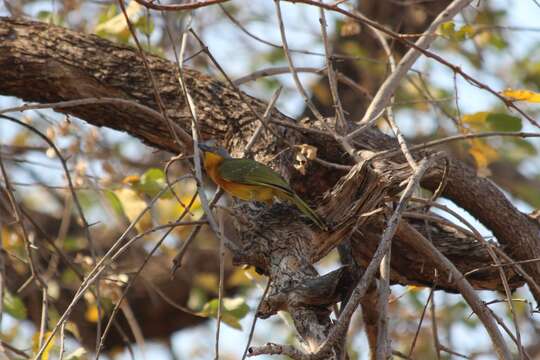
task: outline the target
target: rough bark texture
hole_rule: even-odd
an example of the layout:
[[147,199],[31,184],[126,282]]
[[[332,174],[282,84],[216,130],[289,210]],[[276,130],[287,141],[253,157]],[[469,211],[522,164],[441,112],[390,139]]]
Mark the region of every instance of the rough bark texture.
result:
[[[291,151],[284,151],[284,142],[267,132],[255,146],[256,159],[277,167],[305,199],[310,199],[326,217],[333,229],[328,233],[315,231],[298,216],[291,217],[295,210],[283,204],[260,208],[241,205],[234,209],[233,224],[237,242],[231,246],[236,261],[254,265],[272,277],[274,284],[265,308],[268,315],[282,308],[290,310],[299,331],[310,348],[320,344],[330,325],[324,298],[337,301],[346,295],[345,284],[350,277],[348,271],[344,270],[326,278],[320,278],[311,265],[350,235],[354,257],[360,265],[368,262],[380,238],[384,212],[373,215],[363,221],[357,231],[351,232],[358,215],[387,205],[387,197],[397,194],[401,189],[400,183],[410,175],[400,158],[357,165],[348,173],[310,163],[306,176],[294,171]],[[116,97],[131,100],[157,109],[148,75],[136,51],[99,38],[36,22],[0,18],[0,94],[15,96],[27,101],[54,102],[92,97]],[[540,226],[517,210],[491,181],[476,176],[474,169],[461,162],[449,159],[448,184],[442,194],[467,210],[493,231],[499,242],[515,261],[540,257]],[[262,115],[267,104],[245,94],[241,96],[225,84],[193,70],[186,70],[186,80],[196,106],[203,138],[213,138],[228,148],[234,156],[241,153],[256,125],[256,117],[243,100]],[[127,106],[93,104],[62,110],[97,126],[104,126],[128,132],[151,146],[177,153],[181,147],[175,143],[165,123],[160,123]],[[433,224],[418,226],[418,231],[429,231],[434,243],[440,251],[454,261],[462,273],[492,263],[485,250],[474,240],[461,233]],[[189,132],[191,118],[185,106],[176,78],[176,68],[171,62],[147,54],[170,120]],[[401,242],[398,233],[393,242],[391,280],[398,283],[432,285],[437,264],[417,256],[407,245]],[[331,162],[352,165],[331,137],[305,132],[301,133],[273,126],[279,133],[292,143],[308,143],[317,147],[321,158]],[[396,141],[372,128],[355,139],[361,149],[374,150],[396,148]],[[501,290],[502,286],[498,273],[490,270],[473,274],[469,279],[475,288]],[[422,185],[433,191],[439,185],[443,168],[443,163],[426,177]],[[512,289],[521,286],[524,281],[509,267],[507,273]],[[437,287],[456,292],[452,279],[442,279],[439,273]],[[540,279],[540,265],[532,263],[523,266],[533,278]],[[273,120],[294,121],[275,110],[272,116]],[[315,288],[321,288],[323,293],[312,294]],[[341,349],[335,348],[335,358],[339,357]],[[272,162],[274,155],[281,152],[281,156]],[[429,153],[417,152],[421,158]],[[313,319],[308,324],[301,319]],[[321,126],[313,122],[310,126]]]

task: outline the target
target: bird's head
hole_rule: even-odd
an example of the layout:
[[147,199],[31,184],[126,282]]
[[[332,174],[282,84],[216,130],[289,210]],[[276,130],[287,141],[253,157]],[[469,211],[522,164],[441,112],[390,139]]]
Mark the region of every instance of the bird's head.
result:
[[205,142],[198,144],[199,149],[203,152],[203,156],[204,162],[206,168],[213,167],[219,165],[223,160],[231,157],[225,149],[221,147],[217,146],[214,140],[210,140]]
[[201,143],[198,144],[199,149],[205,153],[210,153],[214,154],[223,158],[229,158],[231,157],[228,153],[226,149],[222,148],[224,147],[217,146],[215,140],[208,140],[208,141]]

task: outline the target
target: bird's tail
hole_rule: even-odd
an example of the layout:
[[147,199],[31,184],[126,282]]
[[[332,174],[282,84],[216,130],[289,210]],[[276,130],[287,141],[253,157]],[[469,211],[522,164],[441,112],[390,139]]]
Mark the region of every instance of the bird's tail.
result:
[[286,194],[287,199],[296,205],[299,210],[304,214],[310,218],[317,226],[323,230],[327,230],[328,228],[324,221],[320,218],[318,214],[312,209],[296,194],[292,193],[293,194]]

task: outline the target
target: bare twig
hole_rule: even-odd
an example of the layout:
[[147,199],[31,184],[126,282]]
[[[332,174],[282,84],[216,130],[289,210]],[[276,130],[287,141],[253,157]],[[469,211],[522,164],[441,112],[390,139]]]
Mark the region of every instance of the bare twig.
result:
[[[155,203],[169,188],[164,188],[153,198],[149,202],[149,203],[129,225],[120,236],[117,240],[94,266],[86,276],[64,312],[60,317],[42,346],[35,355],[33,359],[36,360],[40,358],[46,347],[50,342],[58,331],[63,322],[65,322],[72,312],[77,304],[83,296],[86,291],[95,281],[107,267],[111,263],[118,257],[137,240],[151,233],[172,226],[180,225],[178,224],[157,226],[134,237],[127,242],[122,246],[122,242],[140,220]],[[194,222],[187,222],[191,224],[201,223],[199,220]],[[177,180],[180,181],[182,177]]]
[[141,0],[135,0],[136,2],[149,9],[165,11],[173,11],[192,10],[216,4],[227,2],[229,0],[195,0],[195,1],[183,4],[163,4],[157,3],[153,1]]
[[[226,9],[222,4],[220,7],[226,16],[243,32],[250,37],[259,42],[266,45],[279,49],[283,49],[283,46],[263,39],[256,35],[251,32],[244,26],[231,14]],[[355,56],[340,54],[334,54],[332,58],[344,60],[345,59],[353,61],[361,61],[375,63],[381,63],[381,61],[377,59],[364,56]],[[292,53],[299,53],[307,55],[311,55],[324,57],[326,55],[324,53],[305,50],[295,49],[288,49]]]
[[[498,132],[486,132],[466,134],[461,134],[450,136],[444,138],[431,141],[420,144],[414,145],[409,147],[409,150],[412,151],[422,150],[428,148],[440,145],[450,142],[458,141],[468,139],[490,137],[508,137],[531,138],[540,137],[540,133],[526,132],[504,132],[500,131]],[[399,154],[400,150],[390,149],[379,152],[374,155],[374,158],[389,158]]]
[[[203,225],[197,225],[192,231],[186,240],[182,243],[181,247],[178,252],[173,259],[173,264],[171,270],[171,274],[174,278],[175,273],[181,265],[182,260],[190,245],[200,231]],[[211,200],[209,206],[212,210],[222,195],[223,191],[220,187],[216,192]],[[207,219],[205,217],[203,220]]]
[[444,256],[434,245],[415,229],[411,226],[405,223],[401,223],[398,230],[400,238],[410,244],[421,254],[430,258],[440,271],[449,274],[454,281],[456,286],[473,311],[478,317],[483,324],[491,339],[494,351],[499,359],[510,360],[512,356],[494,320],[485,304],[481,301],[471,285],[463,276],[453,263]]
[[[237,79],[233,81],[238,86],[251,81],[254,81],[260,78],[264,77],[290,73],[291,71],[289,67],[272,67],[255,71],[252,73]],[[373,97],[368,90],[356,82],[342,73],[335,71],[335,75],[338,81],[348,86],[353,90],[357,92],[360,96],[372,99]],[[326,67],[321,68],[311,67],[295,67],[297,72],[313,73],[319,75],[327,73]]]
[[252,148],[255,144],[258,138],[261,134],[264,127],[268,127],[267,123],[273,110],[276,103],[281,93],[282,87],[278,87],[272,96],[264,113],[262,119],[263,122],[260,123],[253,133],[244,150],[244,155],[250,154]]
[[0,342],[1,346],[5,347],[7,350],[23,358],[24,359],[30,359],[30,356],[23,351],[14,347],[5,341],[4,340],[0,340]]
[[429,294],[428,298],[423,308],[418,325],[409,350],[408,357],[411,357],[418,338],[425,315],[426,312],[428,307],[432,301],[433,300],[434,292],[434,287],[432,287]]
[[[8,176],[8,174],[4,165],[1,153],[0,154],[0,171],[4,180],[8,199],[10,203],[13,213],[15,219],[15,223],[19,225],[24,242],[26,254],[31,274],[29,281],[27,283],[29,284],[31,280],[35,279],[40,288],[46,288],[47,286],[38,270],[38,266],[34,259],[32,243],[21,216],[21,212],[18,204],[15,198],[14,189]],[[18,121],[18,120],[8,117],[2,116],[2,117]]]
[[278,19],[281,38],[285,56],[297,89],[303,98],[307,106],[314,115],[347,153],[358,162],[362,161],[355,150],[351,145],[346,138],[339,135],[332,129],[327,124],[324,118],[310,99],[307,92],[301,82],[294,65],[292,57],[289,50],[281,9],[280,2],[282,0],[274,0],[277,15]]
[[338,91],[336,71],[335,70],[332,62],[333,56],[333,49],[328,39],[327,28],[327,23],[325,13],[323,8],[319,8],[321,33],[325,51],[326,65],[327,72],[330,90],[334,107],[336,112],[336,128],[338,132],[344,132],[348,130],[348,125],[341,102]]
[[[470,4],[473,0],[455,0],[444,10],[439,15],[424,34],[422,34],[416,43],[409,42],[406,35],[399,34],[370,19],[364,18],[346,10],[330,4],[321,3],[314,0],[282,0],[297,3],[302,3],[314,6],[319,7],[345,15],[362,23],[377,29],[412,49],[402,58],[401,64],[412,60],[411,64],[404,69],[405,73],[419,56],[421,54],[436,61],[452,70],[471,84],[479,88],[487,91],[496,97],[508,107],[514,109],[523,116],[533,125],[540,128],[540,124],[520,108],[515,105],[515,101],[506,98],[498,92],[462,70],[460,67],[451,63],[442,57],[426,49],[434,39],[435,33],[439,25],[449,20],[464,8]],[[401,74],[398,78],[392,79],[388,78],[379,89],[380,93],[387,82],[393,84],[382,92],[384,102],[376,106],[384,109],[383,104],[399,85],[399,80],[406,74]],[[362,120],[365,120],[364,125],[355,130],[355,134],[351,133],[347,137],[353,137],[369,125],[371,120],[378,118],[378,112],[371,110],[370,113],[366,112]]]
[[[118,3],[124,16],[126,22],[128,26],[130,32],[135,42],[140,56],[152,84],[152,88],[154,93],[154,97],[159,109],[161,114],[165,120],[171,134],[175,140],[178,146],[184,149],[189,149],[190,141],[187,144],[181,141],[179,136],[175,130],[173,123],[167,114],[166,109],[160,94],[155,77],[153,73],[150,68],[146,55],[138,39],[133,25],[128,15],[124,4],[124,0],[118,0]],[[142,1],[144,4],[144,0],[139,0]]]
[[[220,331],[222,319],[223,303],[224,290],[225,264],[225,249],[224,236],[220,236],[219,239],[220,242],[219,247],[219,274],[218,297],[217,321],[217,325],[215,339],[215,360],[219,360],[219,349]],[[224,234],[224,218],[219,216],[219,228],[220,234]]]
[[[143,262],[134,275],[130,279],[125,287],[110,316],[108,322],[99,342],[97,353],[98,355],[103,348],[106,337],[114,318],[119,308],[123,307],[123,302],[126,297],[129,290],[144,268],[150,259],[170,233],[178,226],[198,223],[199,225],[201,221],[180,223],[185,216],[189,214],[194,201],[192,201],[181,213],[173,224],[169,224],[168,229],[161,237],[160,239],[152,249],[146,256]],[[191,175],[186,175],[181,178],[189,178]],[[125,307],[121,309],[125,312]],[[168,187],[172,187],[172,183],[171,185]],[[137,328],[138,324],[136,324]]]
[[255,311],[253,321],[251,325],[250,331],[248,336],[248,340],[241,360],[245,360],[246,357],[250,348],[250,345],[254,334],[256,323],[258,318],[257,315],[263,303],[270,288],[271,283],[271,279],[268,279],[268,281],[265,287],[262,295],[256,310]]
[[[436,312],[435,303],[435,299],[434,295],[431,299],[430,307],[431,319],[431,325],[434,343],[435,351],[437,359],[438,360],[442,359],[441,358],[441,354],[440,343],[438,332]],[[438,272],[436,268],[435,271],[434,278],[435,276],[435,281],[436,283],[438,276]],[[432,287],[432,291],[434,290],[436,286],[435,285]]]
[[521,341],[521,336],[517,319],[515,308],[513,302],[511,301],[512,297],[511,292],[505,272],[501,265],[499,258],[495,253],[492,244],[489,244],[479,232],[462,216],[448,207],[442,205],[438,207],[444,209],[448,213],[456,218],[460,221],[467,226],[474,236],[475,239],[485,247],[488,253],[494,262],[499,272],[501,279],[508,301],[508,305],[510,309],[514,322],[516,334],[518,349],[520,355],[520,359],[523,358],[522,346]]
[[422,177],[436,157],[422,160],[417,168],[414,172],[401,196],[396,208],[388,221],[380,242],[369,264],[356,287],[353,291],[347,304],[341,313],[336,324],[335,324],[322,347],[318,350],[316,358],[323,358],[330,351],[331,347],[340,340],[347,329],[349,321],[369,286],[383,258],[391,244],[391,240],[395,233],[404,210],[409,199],[418,186]]
[[[454,0],[446,9],[441,12],[431,24],[422,36],[413,44],[407,41],[408,46],[410,43],[411,48],[400,61],[390,76],[388,76],[375,95],[373,100],[368,107],[363,117],[358,123],[361,127],[347,135],[347,138],[352,139],[361,131],[365,128],[364,126],[370,124],[377,119],[378,115],[387,105],[403,79],[412,66],[420,56],[431,44],[436,38],[435,33],[441,24],[449,20],[469,4],[473,0]],[[396,34],[382,26],[362,16],[350,13],[345,11],[347,16],[353,15],[354,18],[374,28],[395,38],[400,38]],[[333,11],[342,10],[334,6]],[[312,1],[307,2],[312,3]]]
[[256,356],[261,355],[284,355],[289,357],[295,360],[310,360],[311,358],[310,356],[305,354],[298,350],[294,346],[286,345],[282,345],[271,343],[267,343],[266,345],[258,347],[253,347],[249,348],[248,353],[248,357]]

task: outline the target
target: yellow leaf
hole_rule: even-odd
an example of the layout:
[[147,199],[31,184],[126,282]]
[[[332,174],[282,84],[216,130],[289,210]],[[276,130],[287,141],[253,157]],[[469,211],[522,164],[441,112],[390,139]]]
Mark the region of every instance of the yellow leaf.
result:
[[474,159],[477,165],[478,169],[486,169],[490,163],[499,158],[499,155],[495,149],[491,146],[485,142],[479,139],[475,139],[471,141],[471,146],[469,152]]
[[[40,332],[36,332],[32,337],[32,350],[33,354],[37,354],[40,348],[39,340],[40,336]],[[48,360],[49,358],[50,351],[51,351],[55,343],[55,337],[53,337],[53,338],[45,348],[42,354],[41,359],[44,360]],[[44,333],[43,340],[44,342],[51,335],[50,331]]]
[[246,276],[245,271],[244,269],[238,268],[229,276],[227,280],[227,284],[232,287],[241,286],[247,286],[252,284],[252,281]]
[[7,226],[2,226],[0,229],[0,238],[2,241],[2,247],[5,249],[10,250],[11,244],[9,240],[11,236],[11,235]]
[[10,230],[7,226],[3,226],[0,230],[1,230],[0,239],[1,237],[3,248],[11,252],[16,252],[22,249],[24,244],[23,239],[16,231]]
[[[127,31],[128,29],[124,14],[121,11],[121,13],[113,17],[107,21],[96,26],[95,32],[98,33],[116,34],[120,34]],[[132,22],[136,21],[142,8],[142,6],[135,1],[131,1],[126,9],[127,16]]]
[[[147,205],[141,198],[136,191],[127,188],[124,188],[113,191],[118,198],[121,203],[125,213],[128,219],[132,222],[146,209]],[[151,215],[148,210],[139,220],[135,226],[139,232],[144,232],[152,227],[152,219]]]
[[137,175],[127,175],[122,181],[123,184],[130,185],[135,184],[140,182],[140,177]]
[[71,321],[68,321],[66,324],[65,328],[80,342],[81,341],[81,337],[77,324]]
[[412,285],[408,286],[407,285],[407,289],[409,290],[409,292],[413,293],[417,293],[422,291],[423,289],[423,287]]
[[22,147],[26,146],[28,141],[30,138],[30,133],[27,131],[19,131],[14,137],[11,142],[11,145],[15,146]]
[[472,128],[477,129],[481,129],[485,127],[487,121],[487,117],[488,117],[490,113],[488,112],[478,112],[471,114],[462,116],[462,122],[471,126]]
[[96,304],[89,304],[85,312],[85,319],[90,322],[93,323],[97,323],[98,319],[98,309]]
[[262,275],[257,274],[254,267],[250,267],[245,269],[238,268],[231,274],[227,280],[227,284],[232,287],[241,286],[247,286],[251,285],[255,281],[259,281],[263,279]]
[[527,90],[518,90],[509,89],[502,91],[500,94],[507,98],[514,101],[524,101],[536,103],[540,103],[540,93],[535,92]]
[[216,274],[212,273],[199,273],[195,276],[194,281],[194,285],[205,290],[210,292],[217,293],[218,285],[218,278]]

